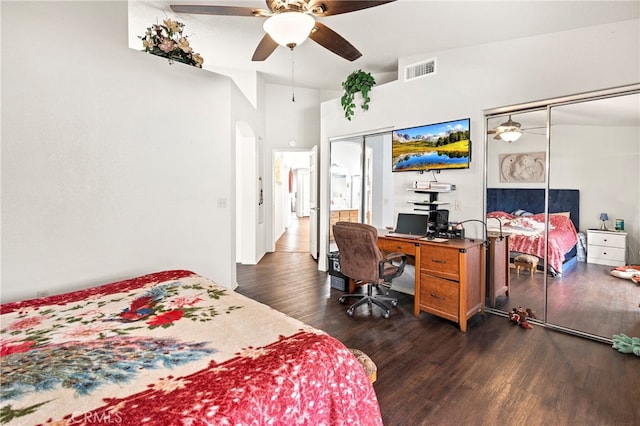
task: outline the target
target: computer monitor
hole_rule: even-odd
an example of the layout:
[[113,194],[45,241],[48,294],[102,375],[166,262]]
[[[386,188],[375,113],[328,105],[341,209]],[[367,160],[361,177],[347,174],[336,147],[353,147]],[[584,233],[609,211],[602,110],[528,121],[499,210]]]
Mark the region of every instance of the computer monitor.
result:
[[427,229],[429,216],[424,214],[398,213],[396,227],[394,231],[396,233],[411,235],[416,235],[425,236],[427,233]]
[[446,229],[449,221],[449,210],[440,210],[429,211],[429,223],[434,224],[436,230]]

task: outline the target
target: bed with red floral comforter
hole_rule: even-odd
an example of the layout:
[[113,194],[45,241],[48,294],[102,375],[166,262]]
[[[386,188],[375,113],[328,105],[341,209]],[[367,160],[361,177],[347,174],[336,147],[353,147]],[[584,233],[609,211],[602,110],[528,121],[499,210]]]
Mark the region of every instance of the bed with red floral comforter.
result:
[[160,272],[67,294],[0,305],[1,364],[0,423],[26,425],[36,424],[77,425],[114,424],[147,425],[326,425],[343,424],[382,425],[377,398],[367,375],[352,353],[339,341],[288,316],[218,285],[206,278],[189,271],[176,270]]
[[509,235],[509,251],[533,255],[541,259],[547,259],[547,265],[551,268],[554,275],[560,277],[563,271],[563,264],[565,256],[576,244],[578,240],[576,228],[568,216],[561,214],[549,214],[549,229],[548,256],[545,256],[545,237],[546,218],[544,213],[535,214],[527,217],[518,216],[502,211],[487,212],[487,218],[498,218],[501,222],[501,228],[492,221],[487,220],[487,231],[494,233],[502,232]]

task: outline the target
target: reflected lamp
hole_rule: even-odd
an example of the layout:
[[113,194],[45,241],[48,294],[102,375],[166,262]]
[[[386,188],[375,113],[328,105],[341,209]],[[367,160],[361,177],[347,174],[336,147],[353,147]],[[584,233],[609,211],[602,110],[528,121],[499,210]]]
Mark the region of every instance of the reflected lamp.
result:
[[504,131],[499,134],[500,139],[501,139],[510,143],[515,141],[520,138],[522,132],[518,129],[512,128]]
[[606,222],[609,218],[607,213],[601,213],[600,215],[600,219],[602,222],[600,229],[603,230],[607,230],[606,226]]

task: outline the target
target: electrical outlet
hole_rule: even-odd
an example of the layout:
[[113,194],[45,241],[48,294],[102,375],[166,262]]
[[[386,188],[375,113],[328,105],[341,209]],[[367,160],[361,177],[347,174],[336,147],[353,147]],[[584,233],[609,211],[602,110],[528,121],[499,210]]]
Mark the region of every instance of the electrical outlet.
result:
[[227,199],[225,198],[221,198],[217,199],[217,207],[220,208],[226,208],[227,206]]
[[45,290],[40,290],[42,291],[37,291],[36,294],[37,298],[43,298],[48,296],[49,295],[49,291]]
[[454,203],[454,210],[457,211],[462,211],[462,207],[461,202],[459,199],[456,199]]

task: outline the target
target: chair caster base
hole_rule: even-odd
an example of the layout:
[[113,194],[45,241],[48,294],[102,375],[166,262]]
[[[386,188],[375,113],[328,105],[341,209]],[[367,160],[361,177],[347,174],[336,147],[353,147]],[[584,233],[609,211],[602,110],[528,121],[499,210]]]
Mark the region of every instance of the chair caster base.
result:
[[354,310],[353,309],[349,309],[346,311],[348,316],[351,317],[353,317],[354,313]]
[[345,297],[341,297],[338,299],[341,304],[345,304],[346,303],[346,299]]

